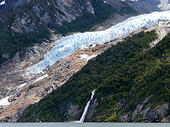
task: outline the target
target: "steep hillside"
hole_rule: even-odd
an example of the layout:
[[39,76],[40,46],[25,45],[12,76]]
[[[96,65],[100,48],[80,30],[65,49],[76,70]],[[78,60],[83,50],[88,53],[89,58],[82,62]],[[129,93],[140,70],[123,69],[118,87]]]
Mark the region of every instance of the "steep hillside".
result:
[[[128,0],[123,2],[119,0],[41,0],[0,0],[0,63],[4,62],[0,68],[0,122],[16,122],[24,110],[27,106],[38,102],[48,94],[57,89],[61,94],[52,93],[52,101],[44,100],[40,103],[42,111],[35,107],[37,112],[30,112],[26,114],[29,118],[24,117],[21,121],[63,121],[79,119],[86,104],[90,97],[92,89],[96,89],[95,100],[92,100],[87,114],[86,121],[138,121],[145,119],[149,119],[149,121],[160,121],[164,116],[168,122],[169,118],[167,112],[169,104],[166,99],[159,103],[156,102],[157,108],[153,107],[151,99],[155,102],[154,97],[160,97],[154,94],[143,98],[143,94],[138,94],[136,89],[140,89],[136,84],[138,83],[144,85],[139,80],[145,80],[149,83],[146,77],[141,76],[148,76],[155,68],[152,60],[150,63],[150,57],[146,60],[147,67],[143,66],[146,70],[142,68],[138,70],[135,64],[127,63],[138,63],[138,57],[141,61],[140,55],[148,49],[148,42],[152,42],[152,47],[170,31],[168,20],[170,12],[156,12],[146,15],[134,16],[138,14],[155,11],[155,8],[161,11],[160,7],[164,8],[167,5],[168,10],[168,2],[163,0],[144,0],[134,1]],[[153,41],[156,37],[155,32],[147,33],[141,33],[125,40],[128,41],[111,48],[103,55],[98,56],[97,61],[90,61],[88,65],[83,70],[72,76],[84,66],[86,65],[88,60],[95,57],[107,49],[112,45],[115,45],[125,37],[135,33],[151,27],[159,33],[158,39]],[[129,94],[134,93],[141,98],[141,95],[143,100],[137,99]],[[103,30],[101,31],[79,33],[83,31],[92,31],[94,30]],[[78,33],[66,37],[62,37],[78,31]],[[156,80],[154,88],[160,87]],[[133,17],[119,23],[117,23],[133,15]],[[168,97],[167,91],[162,96]],[[162,63],[161,55],[158,61]],[[149,88],[144,86],[143,91]],[[154,55],[151,59],[157,59]],[[139,13],[134,10],[135,6]],[[160,92],[158,89],[152,91]],[[113,98],[118,100],[113,102]],[[113,106],[118,104],[118,108]],[[56,38],[62,38],[56,41]],[[162,76],[160,81],[164,80]],[[56,98],[62,98],[58,101]],[[135,75],[131,74],[135,71]],[[68,81],[71,76],[73,78]],[[123,87],[119,87],[120,83]],[[155,118],[150,118],[151,115]],[[147,7],[154,7],[150,9]]]
[[88,62],[88,64],[80,71],[72,76],[67,83],[57,89],[36,104],[29,106],[24,112],[20,120],[18,121],[60,121],[79,120],[85,106],[91,95],[91,91],[95,89],[96,91],[94,98],[89,108],[85,121],[153,121],[169,121],[169,98],[170,100],[169,91],[170,93],[169,86],[170,82],[169,77],[170,77],[169,68],[170,35],[168,35],[152,49],[149,48],[149,42],[150,42],[157,38],[155,31],[151,31],[146,33],[142,32],[138,34],[131,37],[126,38],[124,42],[118,44],[110,48],[105,52],[98,56],[94,59]]
[[[83,31],[88,30],[95,24],[103,22],[115,13],[119,13],[122,11],[118,11],[110,5],[106,4],[101,0],[61,0],[60,1],[56,0],[55,1],[51,0],[45,1],[47,0],[6,0],[4,4],[0,5],[0,10],[1,8],[0,15],[0,63],[1,63],[12,57],[16,52],[24,50],[25,47],[31,46],[36,43],[40,43],[48,40],[54,34],[60,34],[64,35],[71,32]],[[127,5],[125,7],[130,9],[132,13],[134,10]],[[127,11],[122,12],[126,13]]]
[[149,29],[156,29],[157,33],[160,35],[158,40],[151,43],[154,45],[168,32],[169,20],[165,20],[165,18],[169,18],[169,12],[154,12],[154,13],[131,17],[124,21],[106,30],[101,31],[78,33],[62,38],[49,45],[48,43],[37,44],[34,46],[26,49],[26,54],[22,51],[18,52],[15,57],[9,60],[1,65],[0,74],[0,113],[1,111],[0,119],[3,123],[5,121],[11,122],[15,122],[20,116],[23,110],[30,104],[36,103],[45,96],[50,93],[55,89],[64,84],[71,76],[82,68],[86,64],[88,60],[100,54],[109,47],[118,43],[118,40],[122,40],[126,36],[131,35],[137,32],[145,30],[142,28],[147,28],[152,27]]

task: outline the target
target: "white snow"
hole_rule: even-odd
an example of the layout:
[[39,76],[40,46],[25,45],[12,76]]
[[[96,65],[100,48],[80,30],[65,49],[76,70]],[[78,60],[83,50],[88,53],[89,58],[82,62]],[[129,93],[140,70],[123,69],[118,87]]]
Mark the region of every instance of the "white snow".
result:
[[0,100],[0,106],[5,106],[10,105],[9,100],[8,102],[9,96],[6,97]]
[[1,2],[0,5],[0,6],[5,4],[5,0]]
[[24,84],[21,84],[18,88],[24,87],[24,86],[28,84],[26,83],[22,83]]
[[158,19],[170,19],[170,11],[165,11],[167,12],[154,12],[149,14],[145,14],[137,16],[132,17],[120,23],[119,23],[104,31],[100,31],[90,32],[80,33],[61,38],[61,39],[56,41],[55,44],[55,45],[49,52],[44,55],[44,59],[40,62],[27,69],[27,71],[31,74],[37,74],[41,72],[49,66],[53,65],[55,62],[68,56],[75,52],[77,50],[81,48],[87,47],[94,44],[102,44],[130,34],[144,27],[147,28],[149,28],[157,24]]
[[45,74],[44,76],[37,78],[34,82],[40,81],[41,80],[49,76],[47,75],[49,74]]
[[82,57],[79,59],[86,59],[86,61],[88,61],[93,58],[97,56],[98,55],[94,55],[88,56],[87,54],[83,54],[79,56]]

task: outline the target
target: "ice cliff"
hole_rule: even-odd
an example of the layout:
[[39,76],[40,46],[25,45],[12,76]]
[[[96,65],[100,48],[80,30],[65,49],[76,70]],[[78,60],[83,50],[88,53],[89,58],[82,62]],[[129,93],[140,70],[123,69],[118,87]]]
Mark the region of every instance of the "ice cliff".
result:
[[44,55],[44,59],[40,62],[29,68],[27,70],[29,74],[36,74],[41,72],[49,66],[53,65],[55,62],[70,55],[80,48],[89,47],[87,46],[98,44],[102,44],[130,34],[142,28],[148,28],[153,26],[157,24],[158,19],[170,19],[170,11],[165,11],[167,12],[154,12],[149,14],[145,14],[137,16],[132,17],[120,23],[119,23],[104,31],[89,32],[81,33],[76,34],[61,38],[61,39],[56,41],[55,44],[55,45],[49,52]]

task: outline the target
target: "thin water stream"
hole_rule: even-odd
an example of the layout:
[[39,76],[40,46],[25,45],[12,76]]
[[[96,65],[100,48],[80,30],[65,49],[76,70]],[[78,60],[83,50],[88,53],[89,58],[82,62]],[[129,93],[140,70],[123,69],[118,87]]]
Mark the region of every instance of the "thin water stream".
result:
[[85,117],[88,110],[88,108],[92,99],[93,99],[94,95],[96,90],[93,90],[92,93],[90,100],[88,101],[85,108],[84,107],[84,111],[81,117],[80,122],[84,122]]

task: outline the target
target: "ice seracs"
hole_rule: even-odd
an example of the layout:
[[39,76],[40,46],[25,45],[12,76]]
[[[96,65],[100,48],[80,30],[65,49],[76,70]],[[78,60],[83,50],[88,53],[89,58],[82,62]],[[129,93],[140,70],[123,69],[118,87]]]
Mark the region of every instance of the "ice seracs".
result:
[[116,39],[121,37],[126,36],[134,32],[143,28],[149,28],[157,24],[157,21],[160,19],[170,19],[170,11],[165,11],[167,12],[154,12],[149,14],[145,14],[137,16],[132,17],[120,23],[119,23],[104,31],[100,31],[90,32],[80,33],[61,38],[61,39],[56,41],[55,44],[55,45],[49,52],[44,55],[44,59],[40,62],[33,66],[27,69],[27,72],[30,74],[35,74],[43,72],[43,70],[52,65],[57,61],[70,55],[76,51],[77,50],[81,48],[87,47],[94,44],[102,44]]

